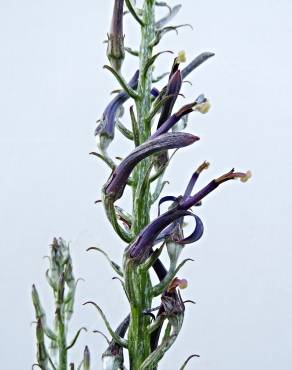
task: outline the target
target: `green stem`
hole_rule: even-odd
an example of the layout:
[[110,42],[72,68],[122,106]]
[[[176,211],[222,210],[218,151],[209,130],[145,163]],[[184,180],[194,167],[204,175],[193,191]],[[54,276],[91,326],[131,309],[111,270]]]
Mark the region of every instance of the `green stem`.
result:
[[65,315],[64,292],[65,286],[64,273],[62,273],[59,279],[59,284],[57,293],[56,298],[56,312],[57,328],[58,336],[57,341],[58,345],[59,363],[58,370],[67,370],[67,347],[66,332]]
[[131,306],[131,311],[130,324],[128,334],[128,346],[130,365],[130,370],[140,370],[141,365],[150,354],[151,353],[150,342],[150,333],[148,329],[150,322],[149,316],[143,314],[143,309],[151,307],[151,283],[149,275],[144,269],[140,269],[134,262],[127,258],[124,265],[125,277],[125,285]]
[[[143,8],[143,22],[144,26],[141,29],[140,60],[140,76],[137,91],[139,98],[136,102],[137,116],[137,123],[139,134],[139,143],[141,144],[147,140],[151,134],[151,126],[147,118],[151,109],[151,93],[150,95],[152,80],[152,68],[148,68],[149,61],[152,57],[153,49],[150,45],[155,35],[155,0],[145,0]],[[139,163],[136,168],[133,175],[136,185],[133,189],[133,211],[134,217],[132,229],[134,234],[139,233],[141,229],[149,223],[150,201],[150,189],[148,184],[147,189],[143,189],[143,195],[135,190],[139,189],[139,185],[145,180],[145,174],[149,165],[150,158],[148,158]]]
[[[147,329],[150,323],[149,316],[143,314],[143,312],[151,307],[152,295],[152,287],[150,277],[148,271],[137,266],[125,253],[124,266],[125,286],[131,307],[131,316],[128,334],[128,346],[130,365],[130,370],[140,370],[142,364],[151,353],[150,340],[150,335]],[[155,0],[144,0],[142,25],[141,30],[141,40],[139,56],[140,58],[140,76],[138,84],[137,93],[139,97],[136,101],[137,119],[137,131],[138,137],[135,141],[135,144],[141,144],[147,140],[151,134],[151,125],[147,119],[151,110],[151,101],[152,67],[149,68],[148,64],[152,56],[153,49],[150,45],[155,36]],[[150,216],[151,198],[149,176],[150,178],[151,158],[147,158],[138,164],[133,173],[133,209],[132,232],[133,236],[137,235],[150,221]]]
[[59,357],[59,370],[67,370],[67,352],[66,335],[66,331],[64,321],[64,316],[62,315],[63,317],[58,320],[58,329],[59,333],[58,337]]

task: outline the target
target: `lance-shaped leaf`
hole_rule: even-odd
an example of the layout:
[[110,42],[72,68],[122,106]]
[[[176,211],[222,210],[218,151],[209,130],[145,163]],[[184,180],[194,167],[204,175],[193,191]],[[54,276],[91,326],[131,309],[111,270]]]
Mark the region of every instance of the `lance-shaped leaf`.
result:
[[157,53],[147,60],[147,61],[141,73],[141,78],[146,78],[148,72],[150,68],[152,68],[157,58],[161,55],[166,53],[170,53],[173,54],[173,52],[169,50],[168,50]]
[[[124,369],[124,365],[123,367],[124,362],[123,349],[120,345],[113,340],[109,343],[109,344],[108,348],[106,350],[102,355],[103,370],[115,370]],[[130,319],[130,315],[128,315],[118,327],[115,332],[119,337],[123,338],[129,326]]]
[[170,10],[169,14],[159,20],[155,23],[155,28],[158,29],[162,28],[163,27],[177,15],[181,8],[181,6],[180,4],[175,6]]
[[69,321],[73,315],[74,309],[75,294],[76,288],[76,282],[73,273],[73,269],[71,257],[70,257],[67,264],[66,265],[64,275],[65,281],[69,289],[69,290],[66,296],[65,303],[65,312],[67,321]]
[[49,369],[48,365],[49,357],[46,349],[44,335],[44,331],[42,325],[42,323],[40,319],[38,319],[36,328],[37,348],[37,358],[38,364],[43,370],[47,370]]
[[129,11],[137,22],[143,27],[144,25],[144,23],[138,14],[137,9],[135,9],[135,7],[132,2],[132,0],[125,0],[127,6]]
[[116,342],[121,346],[125,348],[129,347],[128,346],[127,340],[124,339],[117,334],[111,327],[105,315],[101,309],[95,302],[89,301],[82,304],[85,305],[90,304],[94,306],[98,311],[102,318],[110,334],[115,341]]
[[111,266],[114,270],[119,276],[123,277],[123,273],[121,268],[118,264],[111,260],[107,253],[100,248],[96,247],[90,247],[85,251],[95,250],[103,254],[106,258],[110,264]]
[[168,8],[170,14],[172,8],[165,2],[161,1],[155,1],[155,5],[158,7],[164,7]]
[[115,0],[114,5],[110,32],[108,35],[107,56],[111,64],[116,71],[120,71],[125,55],[124,45],[123,22],[123,12],[124,0]]
[[82,330],[86,331],[88,330],[84,327],[83,327],[79,329],[75,335],[70,343],[66,348],[67,351],[74,346],[77,341]]
[[150,46],[153,47],[154,47],[159,44],[164,35],[172,31],[175,31],[178,36],[178,29],[185,27],[188,27],[192,29],[194,28],[189,24],[179,24],[181,25],[171,26],[167,26],[156,31],[154,39],[151,41]]
[[142,160],[151,155],[167,149],[181,148],[190,145],[200,139],[196,136],[185,133],[168,133],[147,141],[139,146],[130,153],[112,173],[106,184],[104,185],[103,190],[104,196],[110,198],[114,202],[122,196],[127,180],[135,166]]
[[[115,132],[116,116],[118,111],[124,102],[129,98],[128,94],[124,91],[122,91],[109,103],[104,112],[101,120],[95,131],[95,135],[99,136],[101,151],[105,151],[113,139]],[[137,87],[139,75],[139,71],[136,71],[134,75],[128,84],[132,89],[136,89]]]
[[57,337],[53,330],[48,327],[46,321],[46,314],[41,304],[40,300],[39,295],[35,286],[34,284],[32,287],[32,299],[35,310],[35,315],[37,320],[40,320],[42,328],[44,331],[47,337],[55,341],[57,340]]
[[192,354],[194,355],[191,355],[188,357],[180,368],[179,370],[184,370],[186,367],[188,363],[192,358],[196,357],[200,357],[200,356],[196,354]]

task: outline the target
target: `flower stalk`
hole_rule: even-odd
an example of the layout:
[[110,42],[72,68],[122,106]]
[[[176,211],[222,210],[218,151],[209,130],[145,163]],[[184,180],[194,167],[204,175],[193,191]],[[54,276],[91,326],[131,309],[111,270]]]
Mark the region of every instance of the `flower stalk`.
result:
[[[51,245],[51,253],[49,259],[50,264],[46,274],[47,281],[53,293],[55,306],[54,310],[55,318],[52,330],[47,323],[45,310],[42,305],[37,289],[34,284],[32,287],[32,300],[35,311],[35,315],[37,322],[36,332],[37,346],[37,364],[41,369],[48,370],[68,370],[68,352],[75,344],[82,330],[87,330],[84,328],[79,329],[71,341],[68,340],[68,326],[74,311],[74,306],[76,287],[77,282],[74,277],[72,261],[69,246],[62,238],[54,239]],[[70,363],[70,368],[74,369],[74,364]],[[89,370],[89,366],[85,369]]]
[[[182,5],[171,7],[165,1],[143,0],[142,9],[138,8],[135,0],[113,0],[113,11],[107,45],[107,56],[111,65],[103,67],[111,72],[121,88],[105,108],[95,132],[99,151],[91,153],[106,163],[111,171],[101,191],[104,210],[111,225],[124,246],[122,263],[116,263],[99,247],[87,248],[103,254],[118,277],[113,277],[120,281],[129,304],[129,314],[115,330],[106,314],[92,299],[83,304],[95,307],[111,338],[102,356],[103,370],[125,370],[124,361],[127,352],[130,370],[157,370],[163,357],[174,344],[181,330],[185,315],[185,302],[181,295],[181,290],[188,287],[187,278],[179,276],[183,267],[191,258],[180,259],[185,246],[198,242],[204,234],[204,226],[200,217],[194,213],[193,207],[200,205],[203,199],[225,182],[236,179],[246,182],[251,176],[250,171],[237,173],[234,169],[208,182],[201,190],[196,190],[198,177],[210,166],[206,160],[193,172],[181,195],[161,195],[169,182],[164,179],[175,152],[190,146],[199,140],[198,136],[189,132],[182,132],[188,125],[189,120],[196,120],[196,112],[206,114],[210,108],[210,101],[202,94],[191,96],[190,103],[177,107],[185,78],[215,54],[208,52],[201,53],[182,69],[181,64],[186,62],[185,52],[179,52],[169,60],[168,72],[154,79],[153,71],[158,57],[165,52],[156,49],[164,35],[188,25],[169,25]],[[51,328],[47,323],[46,314],[34,285],[32,295],[36,319],[37,365],[44,370],[68,370],[68,352],[75,344],[83,328],[79,329],[71,341],[68,340],[68,325],[73,313],[76,287],[69,247],[62,239],[54,239],[51,250],[50,263],[46,276],[55,298],[55,321]],[[134,26],[140,30],[140,45],[134,49],[124,45],[127,40],[123,33],[124,15],[134,20]],[[121,134],[131,144],[128,154],[111,159],[110,152],[116,134]],[[120,72],[125,60],[125,51],[135,56],[138,61],[131,79]],[[70,362],[69,369],[90,370],[90,353],[86,345],[79,368]],[[130,190],[131,204],[127,209],[120,208],[119,201],[124,197],[126,188]],[[196,222],[193,231],[185,236],[185,218]],[[155,12],[157,5],[168,13],[156,21]],[[152,217],[151,207],[158,201],[158,217]],[[164,253],[169,261],[166,268],[160,258]],[[156,273],[159,282],[152,281],[151,268]],[[158,83],[168,74],[168,81],[162,86]],[[181,369],[186,367],[189,359],[198,355],[192,355],[182,364]],[[159,307],[153,307],[153,299],[159,299]],[[167,202],[169,206],[163,213],[161,209]],[[129,113],[124,104],[130,100]]]

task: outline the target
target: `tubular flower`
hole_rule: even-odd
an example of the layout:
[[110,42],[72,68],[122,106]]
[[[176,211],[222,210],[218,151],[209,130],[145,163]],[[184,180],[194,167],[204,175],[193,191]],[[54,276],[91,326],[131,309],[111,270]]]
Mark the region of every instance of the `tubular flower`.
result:
[[[192,243],[200,239],[203,234],[204,230],[203,224],[199,217],[195,215],[191,214],[195,218],[196,222],[196,226],[194,232],[188,237],[184,239],[182,230],[184,218],[177,220],[172,224],[162,231],[158,236],[154,242],[157,243],[171,237],[175,242],[175,243],[168,243],[167,246],[169,254],[171,254],[172,249],[176,251],[178,242],[181,244],[187,244]],[[160,213],[160,208],[161,204],[168,201],[173,201],[170,207],[174,207],[178,205],[180,201],[184,200],[191,195],[191,194],[199,176],[203,170],[209,168],[209,163],[205,161],[198,167],[192,176],[187,186],[183,196],[177,197],[172,196],[168,196],[161,198],[158,205],[159,207],[159,215]],[[174,248],[169,247],[174,244]]]
[[[116,116],[118,111],[127,100],[129,97],[127,93],[122,90],[108,105],[105,110],[103,114],[99,124],[95,130],[95,136],[99,136],[99,144],[102,151],[106,150],[113,139],[114,138],[115,130]],[[139,71],[136,71],[134,75],[128,84],[132,89],[136,89],[137,87],[139,75]]]
[[[170,116],[172,112],[173,107],[176,101],[180,91],[182,83],[181,73],[179,69],[179,65],[182,60],[184,60],[184,54],[180,53],[178,57],[175,58],[173,64],[169,77],[168,83],[166,87],[162,91],[160,95],[161,99],[167,98],[163,105],[157,126],[158,131],[161,126],[167,121]],[[161,168],[165,167],[168,161],[168,154],[166,150],[157,156],[155,165],[158,170]],[[159,136],[159,132],[156,131],[155,136]],[[167,130],[163,131],[167,133]]]
[[176,101],[181,88],[182,82],[181,74],[180,70],[176,69],[178,65],[176,62],[173,67],[173,70],[170,75],[168,84],[166,87],[165,92],[163,95],[168,98],[167,99],[162,108],[162,109],[158,123],[157,127],[159,128],[171,114],[174,105]]
[[110,32],[108,35],[108,39],[107,56],[111,64],[116,71],[120,71],[125,55],[124,43],[123,24],[123,12],[124,0],[115,0],[113,12]]
[[198,137],[191,134],[183,133],[167,133],[156,138],[148,140],[139,146],[130,153],[112,173],[106,184],[104,186],[103,190],[104,196],[108,197],[113,201],[119,199],[122,195],[128,179],[133,169],[140,161],[149,156],[164,150],[170,149],[181,148],[190,145],[199,139]]
[[193,111],[198,111],[202,113],[207,113],[209,107],[210,107],[208,99],[202,94],[198,96],[198,98],[192,103],[188,104],[184,106],[177,112],[170,116],[157,130],[151,137],[152,138],[158,137],[160,135],[170,130],[181,118],[190,113]]
[[[243,182],[247,181],[251,176],[250,170],[245,173],[239,172],[235,172],[233,168],[231,171],[213,180],[207,185],[194,195],[190,195],[192,185],[189,184],[187,190],[187,194],[178,201],[175,206],[174,206],[163,214],[158,217],[145,227],[133,242],[127,249],[127,253],[129,257],[134,259],[138,263],[140,263],[148,257],[152,248],[161,232],[171,224],[185,216],[194,215],[188,210],[195,205],[211,192],[216,189],[219,185],[227,181],[238,178]],[[189,239],[194,239],[191,235]],[[171,229],[168,235],[171,234]],[[193,185],[194,181],[192,181]]]

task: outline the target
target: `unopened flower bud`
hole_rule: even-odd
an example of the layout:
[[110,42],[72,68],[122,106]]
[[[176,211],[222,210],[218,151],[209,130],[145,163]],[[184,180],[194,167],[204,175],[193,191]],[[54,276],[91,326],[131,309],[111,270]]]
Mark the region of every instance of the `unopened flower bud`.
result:
[[85,346],[84,352],[83,363],[83,370],[90,370],[90,354],[88,346]]
[[124,45],[123,24],[123,10],[124,0],[115,0],[112,18],[111,29],[108,35],[108,39],[107,56],[112,66],[115,70],[119,72],[121,68],[125,55]]

